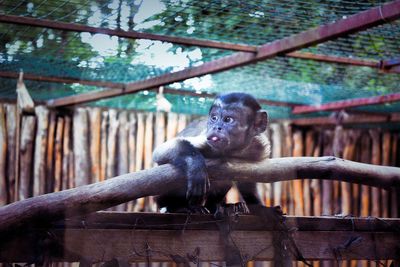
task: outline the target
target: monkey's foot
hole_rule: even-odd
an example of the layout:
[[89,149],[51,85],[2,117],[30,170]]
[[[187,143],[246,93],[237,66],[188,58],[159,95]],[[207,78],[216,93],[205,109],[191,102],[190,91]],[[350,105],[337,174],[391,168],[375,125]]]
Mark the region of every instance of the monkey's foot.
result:
[[221,216],[222,215],[228,216],[232,215],[249,214],[250,212],[245,202],[238,202],[232,204],[222,203],[219,205],[218,206],[214,215],[217,218]]

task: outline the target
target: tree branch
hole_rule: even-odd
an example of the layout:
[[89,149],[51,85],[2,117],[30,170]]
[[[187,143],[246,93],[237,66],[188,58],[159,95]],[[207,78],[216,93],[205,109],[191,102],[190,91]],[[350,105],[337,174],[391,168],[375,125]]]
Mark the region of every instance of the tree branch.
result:
[[[157,195],[186,184],[185,179],[178,169],[169,164],[150,169],[123,175],[100,182],[71,189],[39,196],[16,202],[0,208],[0,234],[22,226],[34,225],[88,213],[104,209],[138,198],[151,195]],[[249,163],[221,163],[217,161],[208,162],[208,172],[213,177],[227,178],[242,181],[263,182],[267,183],[286,180],[310,178],[338,180],[386,188],[400,186],[400,168],[374,165],[359,163],[332,157],[290,157],[271,159],[264,163],[255,164]]]

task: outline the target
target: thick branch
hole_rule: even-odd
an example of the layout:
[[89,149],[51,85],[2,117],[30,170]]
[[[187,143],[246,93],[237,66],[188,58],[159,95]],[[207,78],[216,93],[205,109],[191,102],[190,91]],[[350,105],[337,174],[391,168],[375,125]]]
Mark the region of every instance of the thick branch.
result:
[[[83,186],[72,189],[40,196],[23,200],[0,208],[0,233],[25,225],[51,221],[73,216],[85,214],[99,210],[108,208],[127,201],[150,195],[156,195],[186,184],[183,177],[178,170],[171,165],[167,164],[150,169],[123,175],[101,182]],[[274,158],[262,164],[238,163],[226,163],[222,164],[214,161],[208,163],[208,171],[214,177],[228,178],[242,181],[265,182],[272,182],[302,178],[308,178],[333,179],[387,188],[394,186],[400,186],[400,168],[372,165],[353,162],[332,157],[313,158],[309,157]]]

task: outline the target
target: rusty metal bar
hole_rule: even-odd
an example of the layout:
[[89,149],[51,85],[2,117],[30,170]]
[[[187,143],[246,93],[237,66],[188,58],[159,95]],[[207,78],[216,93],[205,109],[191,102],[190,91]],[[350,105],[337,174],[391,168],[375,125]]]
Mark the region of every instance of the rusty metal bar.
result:
[[[85,80],[68,77],[59,77],[47,76],[37,75],[26,73],[25,72],[23,78],[26,80],[41,81],[46,82],[63,83],[68,84],[79,83],[79,84],[92,86],[109,88],[114,89],[123,89],[125,85],[123,83],[119,83],[99,81]],[[15,72],[5,71],[0,71],[0,77],[7,78],[18,78],[19,73]]]
[[388,69],[389,68],[395,67],[400,65],[400,58],[395,58],[391,59],[382,61],[381,66],[382,64],[382,68]]
[[[107,96],[109,91],[114,93],[116,88],[121,92],[124,88],[124,84],[122,83],[105,82],[97,81],[85,80],[70,78],[63,77],[63,78],[47,76],[40,76],[28,73],[24,73],[24,79],[29,80],[45,82],[66,83],[68,84],[77,83],[81,84],[114,89],[114,90],[106,89],[108,90],[95,91],[99,93],[103,93]],[[199,93],[193,91],[185,90],[178,90],[170,88],[165,88],[164,91],[165,94],[177,95],[197,97],[215,98],[217,94],[211,93],[207,93],[203,92]],[[302,105],[298,103],[292,103],[288,102],[276,101],[264,99],[256,99],[262,104],[276,106],[294,107],[300,105]],[[0,77],[7,78],[18,78],[19,73],[15,72],[10,72],[0,71]],[[79,94],[80,97],[85,97],[85,94]],[[158,88],[154,88],[150,90],[158,90]]]
[[359,66],[375,68],[379,68],[380,66],[380,62],[367,60],[350,58],[346,57],[340,57],[327,55],[317,54],[306,52],[290,52],[292,53],[287,53],[285,56],[302,59],[312,60],[317,61],[331,63],[344,64],[348,65]]
[[319,105],[311,106],[298,106],[293,108],[292,113],[295,114],[302,114],[323,111],[328,111],[339,110],[357,107],[361,106],[381,104],[400,101],[400,93],[390,94],[381,96],[377,96],[364,98],[358,98],[339,101],[331,102]]
[[21,25],[41,27],[65,31],[84,32],[105,34],[110,35],[114,35],[120,37],[135,39],[145,39],[162,41],[185,45],[193,45],[197,46],[231,50],[247,52],[257,52],[257,47],[253,46],[238,44],[213,41],[181,37],[177,37],[132,31],[126,31],[118,29],[114,29],[94,27],[78,24],[35,18],[10,15],[0,15],[0,22],[16,24]]
[[[327,25],[322,26],[279,40],[260,46],[257,53],[239,52],[229,56],[213,61],[205,63],[199,66],[168,74],[163,75],[145,80],[127,84],[125,90],[119,93],[109,94],[106,97],[117,96],[123,94],[131,93],[185,80],[191,78],[214,73],[253,63],[273,57],[279,54],[289,53],[302,48],[313,45],[345,35],[359,31],[382,24],[387,23],[400,17],[400,0],[398,0],[383,5],[379,7],[364,11],[349,17]],[[48,106],[55,107],[77,104],[100,99],[106,96],[100,93],[92,92],[94,93],[84,95],[84,97],[78,96],[66,97],[62,99],[48,101]]]

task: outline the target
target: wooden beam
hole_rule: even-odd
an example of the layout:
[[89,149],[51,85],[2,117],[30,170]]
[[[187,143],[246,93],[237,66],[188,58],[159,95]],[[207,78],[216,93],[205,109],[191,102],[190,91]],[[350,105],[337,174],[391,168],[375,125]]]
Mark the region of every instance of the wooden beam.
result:
[[[27,225],[31,225],[89,213],[107,208],[135,199],[151,195],[157,195],[174,189],[186,184],[186,179],[177,168],[169,164],[165,164],[154,168],[118,176],[104,181],[31,198],[0,207],[0,235]],[[260,163],[223,163],[218,160],[210,160],[207,164],[207,170],[211,177],[227,177],[239,181],[271,183],[279,181],[305,178],[310,179],[318,179],[337,180],[386,188],[400,186],[400,168],[359,163],[332,157],[289,157],[285,158],[276,158]]]
[[[115,259],[132,262],[194,260],[189,256],[197,256],[199,261],[224,261],[224,245],[220,238],[219,227],[225,221],[215,219],[213,215],[190,215],[190,221],[187,214],[126,213],[100,212],[89,216],[60,222],[45,231],[48,235],[43,243],[43,229],[31,229],[1,240],[0,262],[32,262],[45,256],[54,261],[78,262],[84,258],[96,262],[103,262]],[[303,217],[285,216],[285,223],[288,229],[297,229],[291,233],[299,250],[306,259],[325,260],[338,260],[338,254],[341,260],[360,259],[378,260],[393,259],[397,257],[397,251],[400,238],[396,231],[400,226],[400,219],[343,218],[331,217]],[[273,244],[274,232],[280,230],[273,220],[267,220],[254,215],[239,215],[230,224],[231,231],[230,235],[246,261],[253,260],[273,260],[274,252]],[[290,243],[287,237],[286,242]]]
[[400,0],[398,0],[383,5],[354,15],[336,22],[305,31],[301,33],[263,45],[258,48],[257,53],[253,53],[239,52],[229,56],[205,63],[199,66],[172,73],[162,75],[152,78],[127,84],[126,89],[122,92],[117,92],[109,94],[105,94],[100,92],[68,97],[58,100],[49,101],[48,105],[52,107],[57,107],[76,104],[100,99],[106,97],[116,96],[124,94],[131,93],[181,81],[191,78],[223,71],[264,60],[275,56],[281,54],[289,53],[302,48],[317,44],[372,27],[392,21],[400,17]]
[[[368,124],[383,123],[400,122],[400,113],[392,113],[384,114],[379,114],[359,115],[351,115],[343,121],[343,125],[352,127],[357,124]],[[310,118],[302,118],[294,119],[290,120],[291,123],[298,126],[306,126],[321,125],[334,126],[337,124],[337,120],[332,117],[314,117]]]
[[357,107],[361,106],[381,104],[400,101],[400,93],[395,93],[391,94],[364,98],[359,98],[337,101],[318,105],[310,106],[298,106],[293,108],[292,113],[295,114],[302,114],[314,112],[339,110]]
[[173,43],[185,45],[215,48],[247,52],[257,52],[257,47],[253,46],[230,43],[196,39],[190,38],[169,36],[133,31],[126,31],[119,29],[114,29],[95,27],[79,24],[62,22],[58,21],[43,19],[2,14],[0,17],[0,22],[7,23],[30,26],[42,27],[47,28],[66,31],[81,32],[87,32],[95,34],[104,34],[126,38],[135,39],[143,39],[163,41]]

